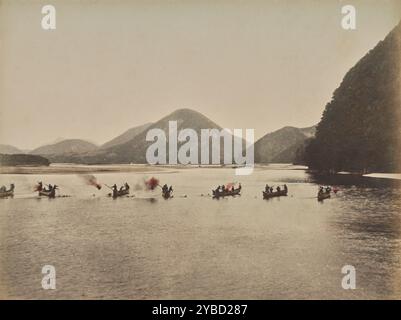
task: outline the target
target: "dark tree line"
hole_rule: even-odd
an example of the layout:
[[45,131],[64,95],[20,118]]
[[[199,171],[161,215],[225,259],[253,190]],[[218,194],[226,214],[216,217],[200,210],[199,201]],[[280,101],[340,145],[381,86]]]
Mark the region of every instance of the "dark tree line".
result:
[[356,64],[345,76],[339,88],[335,90],[332,100],[327,104],[320,122],[317,127],[315,138],[308,141],[306,146],[298,152],[298,162],[302,161],[308,165],[311,169],[334,172],[342,171],[365,172],[394,172],[400,170],[401,159],[400,154],[401,136],[401,25],[400,23],[390,34]]
[[41,156],[36,155],[22,154],[0,154],[0,165],[3,166],[15,166],[19,165],[34,166],[47,166],[50,164],[49,160]]

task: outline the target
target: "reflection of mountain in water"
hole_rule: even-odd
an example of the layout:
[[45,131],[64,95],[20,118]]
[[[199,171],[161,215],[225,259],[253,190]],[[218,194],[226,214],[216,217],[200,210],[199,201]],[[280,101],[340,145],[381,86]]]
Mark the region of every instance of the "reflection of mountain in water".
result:
[[311,182],[321,185],[327,185],[350,186],[356,186],[364,188],[401,188],[401,180],[395,179],[385,179],[379,178],[365,177],[360,175],[352,174],[343,174],[327,175],[315,173],[310,173],[309,176]]

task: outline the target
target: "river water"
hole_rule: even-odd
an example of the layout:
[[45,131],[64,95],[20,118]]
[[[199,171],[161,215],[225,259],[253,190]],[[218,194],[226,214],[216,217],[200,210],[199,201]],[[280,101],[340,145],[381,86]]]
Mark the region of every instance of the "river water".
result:
[[[344,299],[401,298],[401,187],[396,181],[387,179],[363,178],[347,175],[332,177],[316,177],[292,167],[268,167],[256,169],[251,176],[235,177],[233,169],[209,168],[178,169],[155,173],[162,183],[173,184],[175,197],[168,200],[162,200],[159,190],[148,192],[138,188],[149,174],[129,172],[95,174],[101,183],[109,184],[129,182],[135,197],[112,199],[107,197],[108,189],[99,190],[86,184],[75,174],[29,175],[0,175],[0,184],[16,183],[16,196],[12,199],[0,199],[0,297],[32,299],[66,298],[71,299],[109,298],[140,299],[321,299],[337,298]],[[215,200],[208,195],[211,188],[232,181],[241,181],[243,189],[240,197]],[[40,199],[31,191],[37,180],[60,185],[60,195],[71,196],[52,199]],[[277,185],[287,183],[290,196],[267,200],[261,198],[265,183]],[[41,270],[44,265],[53,265],[56,270],[56,290],[44,290],[41,285],[42,277]],[[345,264],[356,268],[356,290],[344,290],[341,285],[343,275],[340,271]],[[316,197],[319,183],[337,185],[340,191],[330,199],[318,203]]]

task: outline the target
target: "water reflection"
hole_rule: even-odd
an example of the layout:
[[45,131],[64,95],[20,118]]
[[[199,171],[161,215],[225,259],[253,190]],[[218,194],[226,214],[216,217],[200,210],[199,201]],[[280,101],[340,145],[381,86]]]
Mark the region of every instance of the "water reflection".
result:
[[337,214],[332,216],[330,223],[341,233],[342,249],[347,259],[359,267],[359,282],[361,291],[370,291],[375,292],[377,298],[400,298],[400,287],[401,283],[400,274],[400,266],[401,204],[401,184],[399,180],[371,178],[352,175],[342,175],[324,176],[310,175],[312,182],[319,184],[340,186],[342,201],[338,202]]
[[[225,182],[239,181],[231,169],[183,169],[174,174],[158,173],[160,180],[174,186],[175,198],[163,202],[159,190],[152,193],[137,190],[133,191],[135,197],[112,200],[107,197],[108,190],[98,191],[90,188],[74,175],[52,175],[45,178],[59,185],[62,193],[71,194],[71,198],[39,199],[32,193],[32,187],[41,177],[33,175],[0,176],[1,183],[11,180],[16,183],[18,193],[15,199],[0,200],[0,280],[2,293],[13,298],[215,298],[225,299],[246,298],[266,299],[271,298],[401,298],[400,256],[401,252],[401,190],[399,182],[384,179],[366,178],[345,175],[325,177],[308,174],[301,170],[274,170],[259,167],[252,176],[240,177],[243,188],[241,197],[215,200],[210,197],[211,189]],[[54,293],[41,290],[41,266],[52,263],[57,269],[58,288]],[[100,182],[110,184],[127,181],[131,186],[142,182],[144,175],[132,173],[111,173],[96,175]],[[341,286],[341,267],[347,264],[355,265],[357,272],[357,291],[343,290]],[[262,191],[266,183],[270,185],[288,184],[289,190],[288,197],[263,200]],[[336,185],[341,190],[323,203],[318,203],[316,197],[318,185]]]

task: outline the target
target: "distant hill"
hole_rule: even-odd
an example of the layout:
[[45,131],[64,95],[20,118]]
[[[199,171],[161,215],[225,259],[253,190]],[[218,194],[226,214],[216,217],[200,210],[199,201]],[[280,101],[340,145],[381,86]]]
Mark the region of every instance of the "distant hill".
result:
[[30,154],[37,155],[41,155],[49,159],[51,162],[60,163],[76,162],[75,159],[87,153],[99,149],[96,145],[87,141],[78,139],[68,139],[57,143],[43,146],[35,149],[30,152]]
[[41,156],[36,155],[22,154],[0,154],[0,165],[3,166],[19,166],[17,165],[26,166],[47,166],[50,164],[49,160]]
[[[46,156],[53,162],[67,162],[91,164],[143,163],[147,163],[146,152],[149,146],[155,142],[146,140],[147,132],[152,129],[161,129],[166,133],[167,143],[167,151],[169,140],[168,134],[169,130],[169,121],[177,121],[178,132],[183,129],[193,129],[198,134],[198,138],[201,139],[201,129],[213,129],[222,130],[222,127],[200,113],[190,109],[179,109],[155,122],[132,128],[115,138],[99,147],[82,140],[67,140],[54,144],[35,149],[31,154],[40,154]],[[315,131],[315,126],[306,128],[285,127],[272,133],[266,135],[260,139],[255,144],[255,162],[264,163],[274,162],[291,163],[294,161],[297,150],[308,138],[313,136]],[[221,138],[220,161],[223,164],[224,142]],[[198,158],[199,164],[201,155],[200,148],[200,141],[198,141]],[[212,146],[210,142],[209,153],[209,160],[211,164]],[[183,144],[184,143],[178,143],[178,148]],[[245,148],[245,142],[243,139],[243,148]],[[167,163],[168,161],[168,151],[167,153]]]
[[31,151],[30,154],[41,155],[51,155],[72,154],[83,153],[95,150],[98,148],[95,144],[83,140],[77,139],[68,139],[57,143],[49,145],[42,146]]
[[19,154],[24,153],[21,150],[15,147],[10,145],[0,144],[0,154]]
[[297,150],[305,141],[307,139],[313,136],[315,131],[315,126],[304,128],[297,128],[288,126],[267,134],[255,142],[255,163],[293,163],[295,159]]
[[125,143],[132,139],[140,133],[142,132],[152,125],[152,123],[149,123],[129,129],[120,135],[113,139],[107,142],[100,146],[100,149],[105,149],[116,146],[117,145]]
[[[179,109],[150,125],[144,130],[125,143],[119,144],[105,149],[97,150],[88,154],[83,157],[77,158],[76,161],[87,163],[147,163],[146,156],[146,152],[149,146],[155,142],[151,141],[146,141],[146,135],[149,130],[156,128],[164,130],[167,136],[167,146],[168,144],[169,121],[177,121],[178,130],[189,128],[196,131],[200,140],[201,134],[200,135],[201,129],[216,129],[221,130],[222,128],[218,125],[200,113],[190,109]],[[198,157],[200,163],[200,145],[199,143]],[[223,161],[223,148],[221,148],[221,161]],[[178,148],[179,148],[182,143],[178,143]],[[211,155],[211,147],[210,149],[210,157]]]
[[311,169],[334,172],[343,171],[364,172],[401,172],[401,93],[401,22],[397,27],[382,41],[381,41],[352,68],[348,71],[339,87],[335,90],[331,101],[327,104],[320,122],[317,127],[316,138],[311,140],[305,151],[305,161]]

